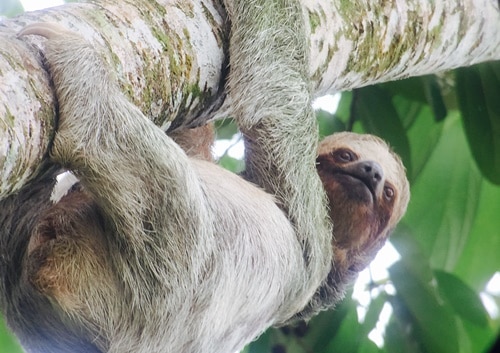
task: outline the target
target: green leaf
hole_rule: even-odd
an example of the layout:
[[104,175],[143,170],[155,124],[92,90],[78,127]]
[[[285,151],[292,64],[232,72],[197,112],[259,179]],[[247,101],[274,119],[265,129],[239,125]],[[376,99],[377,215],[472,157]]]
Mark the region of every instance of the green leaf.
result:
[[444,271],[436,270],[434,273],[438,282],[438,288],[443,297],[454,309],[459,316],[479,326],[485,327],[488,323],[488,315],[479,296],[459,278],[451,274]]
[[462,320],[462,323],[460,335],[462,340],[466,339],[466,341],[461,343],[461,347],[466,348],[461,352],[469,352],[473,353],[478,352],[494,352],[489,350],[497,338],[498,333],[497,329],[493,329],[490,325],[486,327],[480,327],[466,320]]
[[393,97],[399,96],[403,97],[407,100],[423,105],[428,105],[431,107],[435,121],[441,121],[447,116],[447,111],[441,91],[441,88],[435,75],[424,75],[426,76],[415,77],[386,83],[379,85],[391,93]]
[[341,94],[341,98],[337,107],[335,114],[338,119],[343,122],[345,126],[348,126],[349,121],[351,117],[351,107],[353,96],[352,92],[342,92]]
[[384,349],[389,353],[422,353],[422,351],[415,340],[408,334],[412,324],[405,320],[404,319],[400,309],[394,308],[394,313],[390,320],[385,332],[384,343]]
[[434,275],[430,265],[430,258],[429,256],[416,238],[413,230],[408,228],[404,224],[398,226],[396,230],[391,237],[390,241],[401,256],[401,260],[406,266],[406,271],[412,272],[412,276],[418,278],[423,283],[429,283],[433,281]]
[[493,183],[500,185],[500,81],[499,70],[500,62],[493,62],[478,65],[473,67],[460,69],[456,70],[456,80],[458,100],[468,140],[474,157],[479,168],[485,177]]
[[417,178],[422,170],[425,166],[433,152],[440,139],[444,123],[435,121],[429,105],[407,100],[407,99],[401,96],[397,96],[393,98],[394,106],[404,123],[410,145],[410,151],[411,157],[410,161],[403,160],[406,167],[411,161],[411,167],[408,168],[407,173],[408,179],[412,182]]
[[435,75],[427,75],[429,76],[416,77],[394,82],[385,83],[381,85],[392,97],[392,104],[405,130],[410,147],[410,160],[402,154],[403,162],[407,168],[409,181],[412,181],[416,179],[432,153],[439,139],[443,125],[442,121],[447,113],[439,85]]
[[379,85],[379,86],[390,92],[392,96],[401,96],[410,101],[418,102],[422,104],[427,102],[427,98],[425,94],[424,81],[421,77],[413,77],[402,80],[394,81],[387,82]]
[[464,247],[464,251],[461,258],[453,272],[457,274],[473,287],[477,291],[483,291],[485,285],[490,279],[496,271],[500,270],[500,258],[499,254],[500,244],[500,187],[491,184],[485,181],[482,181],[479,197],[479,203],[476,216],[471,230]]
[[392,147],[407,163],[407,169],[411,164],[411,159],[409,143],[405,130],[397,112],[393,105],[390,95],[384,90],[376,86],[371,86],[354,90],[353,108],[356,118],[361,120],[364,128],[367,133],[372,133],[386,140]]
[[436,122],[443,121],[447,114],[447,110],[441,93],[441,89],[437,81],[436,76],[432,75],[421,77],[423,84],[424,91],[427,101],[432,109]]
[[345,131],[347,126],[340,120],[338,116],[322,110],[318,110],[316,113],[316,117],[318,122],[319,128],[319,133],[320,137],[324,137],[332,134],[336,132]]
[[458,341],[457,328],[455,318],[449,308],[441,304],[438,296],[430,281],[428,281],[426,273],[421,274],[418,270],[422,267],[420,263],[418,264],[403,257],[404,260],[398,262],[389,268],[390,277],[396,289],[397,295],[410,314],[410,320],[412,323],[413,332],[413,337],[427,352],[456,353],[458,350]]
[[[405,129],[409,129],[418,119],[421,114],[421,112],[424,107],[428,107],[428,105],[418,102],[419,101],[410,100],[400,95],[394,95],[392,99],[393,104],[402,122]],[[429,109],[426,113],[430,113]]]
[[428,162],[434,152],[442,134],[444,124],[441,122],[436,122],[434,119],[429,106],[425,105],[419,112],[417,118],[408,131],[408,138],[412,147],[411,150],[411,161],[412,163],[411,174],[408,174],[409,180],[412,182],[416,180]]
[[357,353],[381,353],[382,351],[375,343],[368,339],[365,339],[360,342],[360,346],[357,351]]
[[375,327],[379,319],[382,309],[385,304],[387,299],[385,295],[380,295],[370,302],[362,327],[365,335],[368,335]]
[[346,316],[344,317],[338,330],[332,332],[334,335],[332,340],[326,345],[321,347],[317,345],[315,346],[313,351],[319,353],[341,352],[346,353],[355,353],[362,340],[367,338],[361,334],[356,311],[355,305],[352,301],[348,303],[350,306]]
[[445,120],[440,141],[419,176],[412,185],[412,195],[407,213],[403,221],[412,231],[423,250],[430,257],[432,266],[439,269],[453,270],[457,263],[468,240],[478,207],[482,178],[471,159],[470,155],[460,122],[457,116],[451,116]]

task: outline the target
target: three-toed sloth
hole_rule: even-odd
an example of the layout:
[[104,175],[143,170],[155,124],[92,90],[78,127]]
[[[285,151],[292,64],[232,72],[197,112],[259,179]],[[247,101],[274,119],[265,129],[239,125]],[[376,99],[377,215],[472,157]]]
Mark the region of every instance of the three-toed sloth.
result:
[[[410,193],[401,160],[378,138],[347,133],[333,135],[322,142],[318,154],[316,126],[309,93],[306,33],[299,2],[263,1],[231,1],[228,10],[232,22],[231,67],[228,89],[234,103],[233,112],[246,141],[245,178],[233,174],[209,162],[190,157],[122,95],[110,70],[95,49],[80,37],[53,24],[34,24],[22,30],[22,35],[35,34],[47,37],[45,55],[57,96],[59,124],[51,152],[51,160],[76,174],[80,182],[61,194],[51,196],[54,174],[50,171],[17,194],[2,201],[0,240],[0,304],[8,323],[28,352],[131,352],[140,353],[163,352],[236,352],[270,326],[307,318],[341,299],[346,285],[368,264],[404,213]],[[255,25],[264,12],[272,15]]]

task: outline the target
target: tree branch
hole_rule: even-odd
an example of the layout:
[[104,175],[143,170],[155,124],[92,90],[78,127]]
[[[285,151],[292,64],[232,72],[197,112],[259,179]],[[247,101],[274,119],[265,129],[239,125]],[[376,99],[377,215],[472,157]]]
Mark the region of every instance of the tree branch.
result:
[[[219,108],[225,97],[224,82],[227,72],[227,49],[229,29],[224,10],[219,0],[194,0],[190,2],[175,2],[167,0],[100,0],[89,4],[68,4],[55,8],[25,14],[0,23],[0,198],[16,191],[32,177],[47,152],[55,127],[55,103],[52,89],[39,52],[44,42],[39,38],[18,39],[15,34],[27,24],[42,21],[58,22],[102,47],[104,55],[114,69],[123,90],[136,105],[157,124],[162,127],[196,124],[207,119]],[[339,0],[302,0],[311,35],[310,72],[316,95],[350,89],[380,82],[443,71],[484,61],[500,59],[500,14],[498,0],[444,0],[440,1],[414,0],[383,2],[372,0],[343,1]]]
[[500,17],[499,2],[495,0],[449,0],[433,1],[423,0],[387,1],[365,0],[348,1],[334,0],[302,0],[308,15],[311,32],[311,76],[318,96],[333,91],[342,91],[382,82],[440,72],[481,62],[500,59]]

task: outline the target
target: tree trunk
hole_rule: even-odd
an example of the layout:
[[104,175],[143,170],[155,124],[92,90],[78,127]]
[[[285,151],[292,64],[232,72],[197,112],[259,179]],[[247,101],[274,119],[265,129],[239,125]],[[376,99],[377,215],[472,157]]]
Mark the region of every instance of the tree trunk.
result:
[[[39,49],[43,47],[43,39],[38,37],[17,38],[16,33],[27,24],[42,21],[57,22],[78,33],[102,48],[103,54],[115,71],[124,93],[159,126],[172,129],[179,126],[200,124],[214,115],[225,100],[224,83],[228,70],[229,23],[220,0],[194,0],[190,1],[150,0],[123,1],[119,0],[99,0],[89,4],[68,4],[55,8],[29,13],[0,23],[0,198],[16,191],[32,177],[46,154],[55,129],[55,100]],[[359,87],[380,82],[437,72],[490,60],[500,59],[500,14],[498,0],[444,0],[440,1],[416,0],[382,2],[374,0],[343,1],[339,0],[302,0],[309,26],[311,41],[311,79],[317,95]]]

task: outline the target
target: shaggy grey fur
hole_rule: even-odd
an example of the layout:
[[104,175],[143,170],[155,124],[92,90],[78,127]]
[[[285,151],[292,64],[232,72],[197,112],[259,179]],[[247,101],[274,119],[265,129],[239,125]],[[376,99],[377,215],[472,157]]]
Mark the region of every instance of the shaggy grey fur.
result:
[[[89,351],[150,353],[155,352],[236,352],[270,326],[284,322],[303,308],[329,272],[331,261],[331,230],[323,189],[315,168],[317,131],[311,106],[307,70],[308,54],[302,12],[298,1],[261,1],[233,1],[227,4],[232,24],[230,94],[236,103],[232,110],[245,137],[247,152],[247,176],[261,188],[210,163],[192,159],[124,97],[98,52],[80,37],[53,24],[35,24],[23,29],[22,35],[37,34],[48,38],[45,54],[59,103],[59,126],[52,150],[52,160],[70,170],[82,181],[83,189],[61,196],[59,202],[40,217],[27,246],[27,256],[22,262],[28,269],[26,285],[44,298],[43,310],[54,312],[46,326],[36,327],[26,318],[11,316],[9,321],[28,351],[39,352]],[[61,340],[58,331],[67,332]],[[15,301],[11,296],[6,307]],[[29,335],[30,329],[40,334]]]

